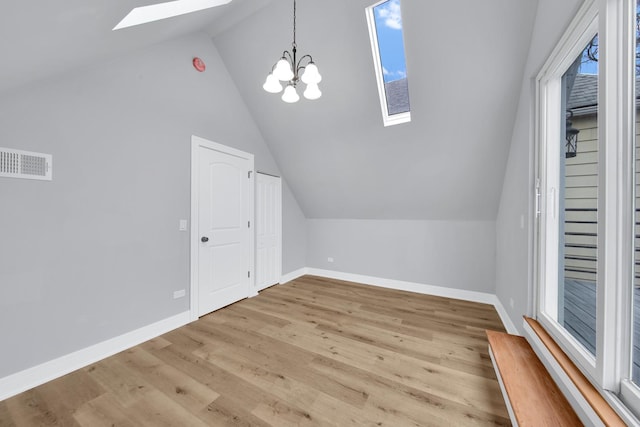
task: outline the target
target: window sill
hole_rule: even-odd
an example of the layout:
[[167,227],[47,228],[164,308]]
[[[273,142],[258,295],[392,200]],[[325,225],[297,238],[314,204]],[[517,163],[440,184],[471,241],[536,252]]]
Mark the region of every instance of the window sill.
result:
[[[626,426],[625,420],[630,425],[638,425],[638,420],[625,410],[623,414],[619,414],[587,379],[536,320],[526,317],[523,324],[526,338],[534,350],[583,422],[587,425],[602,426]],[[612,395],[606,397],[611,399]]]

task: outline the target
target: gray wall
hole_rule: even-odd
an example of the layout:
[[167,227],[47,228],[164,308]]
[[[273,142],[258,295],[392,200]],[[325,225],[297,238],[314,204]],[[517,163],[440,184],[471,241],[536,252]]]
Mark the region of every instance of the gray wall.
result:
[[[533,223],[533,196],[534,192],[533,169],[534,150],[533,139],[534,107],[534,89],[535,77],[544,63],[582,2],[577,0],[559,2],[555,0],[539,0],[535,25],[521,89],[520,98],[504,180],[501,199],[496,223],[497,241],[496,293],[517,328],[522,328],[522,316],[529,313],[533,298],[531,278],[532,267]],[[522,215],[525,219],[523,228],[520,221]],[[514,306],[509,305],[513,299]]]
[[[412,220],[344,220],[308,219],[308,266],[344,272],[466,290],[495,293],[495,221],[434,221]],[[334,263],[327,262],[328,257],[334,257]]]
[[295,197],[286,182],[283,181],[282,191],[283,209],[283,229],[282,240],[283,250],[282,271],[283,275],[307,266],[307,220],[299,206]]
[[[190,218],[190,139],[192,134],[256,154],[256,169],[275,174],[280,172],[210,39],[202,33],[153,46],[107,63],[97,64],[4,94],[0,101],[0,146],[53,154],[53,182],[0,179],[0,344],[0,378],[16,372],[188,310],[189,298],[189,232],[178,232],[178,220]],[[284,272],[304,266],[305,239],[287,237],[284,242]],[[285,221],[284,236],[299,235],[303,219],[294,197],[284,196],[284,218],[296,217],[291,231]],[[208,64],[206,73],[196,73],[191,64],[192,57],[199,56]],[[175,301],[171,294],[177,289],[187,289],[187,297]]]

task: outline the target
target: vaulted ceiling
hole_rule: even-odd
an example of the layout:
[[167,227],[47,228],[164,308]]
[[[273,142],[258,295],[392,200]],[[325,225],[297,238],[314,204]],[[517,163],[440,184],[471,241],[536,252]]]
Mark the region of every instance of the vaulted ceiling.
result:
[[537,2],[530,0],[459,0],[402,0],[412,122],[384,128],[382,122],[365,12],[372,0],[302,0],[298,2],[298,46],[300,52],[312,54],[323,76],[323,97],[316,101],[303,100],[293,105],[284,104],[277,96],[263,92],[261,85],[271,66],[291,43],[291,0],[275,0],[240,23],[219,34],[213,30],[214,40],[235,82],[306,215],[315,218],[474,219],[495,219],[502,187],[502,182]]
[[0,69],[0,94],[38,80],[201,29],[209,32],[255,121],[307,218],[473,219],[492,220],[496,217],[512,129],[537,5],[537,0],[402,0],[412,122],[383,128],[364,8],[373,0],[298,0],[298,51],[312,54],[322,74],[322,99],[289,105],[261,89],[264,78],[283,50],[291,48],[292,0],[235,0],[226,6],[115,32],[110,29],[133,7],[157,2],[153,0],[64,0],[34,4],[20,0],[6,0],[0,20],[0,50],[4,55]]

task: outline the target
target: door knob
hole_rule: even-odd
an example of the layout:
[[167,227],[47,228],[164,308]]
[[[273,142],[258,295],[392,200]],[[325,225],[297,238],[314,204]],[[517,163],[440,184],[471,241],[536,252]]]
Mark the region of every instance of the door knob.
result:
[[205,243],[209,241],[209,238],[205,236],[204,235],[201,239],[202,242]]

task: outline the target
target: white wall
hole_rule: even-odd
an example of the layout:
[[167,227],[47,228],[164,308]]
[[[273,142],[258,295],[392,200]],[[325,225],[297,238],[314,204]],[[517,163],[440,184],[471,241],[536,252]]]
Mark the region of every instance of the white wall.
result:
[[[533,147],[534,79],[582,2],[581,0],[572,0],[559,2],[555,0],[539,0],[533,35],[520,93],[520,97],[503,185],[496,225],[497,239],[496,293],[515,325],[521,329],[523,315],[530,314],[530,305],[533,299],[531,278],[533,234],[533,196],[534,192],[533,169],[534,152]],[[524,216],[524,226],[521,228],[521,216]],[[513,299],[514,306],[509,305]]]
[[[178,232],[178,220],[190,218],[190,141],[193,134],[255,154],[256,169],[279,175],[279,170],[209,37],[201,33],[160,44],[106,63],[97,64],[4,94],[0,101],[0,146],[53,154],[53,182],[0,179],[0,356],[0,378],[188,310],[189,298],[189,232]],[[305,239],[284,239],[284,273],[304,266]],[[286,196],[283,209],[285,218],[296,217],[292,231],[285,222],[284,236],[304,233],[298,205],[293,197]],[[198,55],[208,64],[206,73],[195,72],[190,61]],[[173,300],[174,290],[187,289],[187,297]]]
[[[308,253],[307,258],[309,267],[445,287],[474,291],[495,293],[495,221],[434,221],[412,220],[344,220],[308,219]],[[334,257],[334,263],[327,262],[328,257]]]

